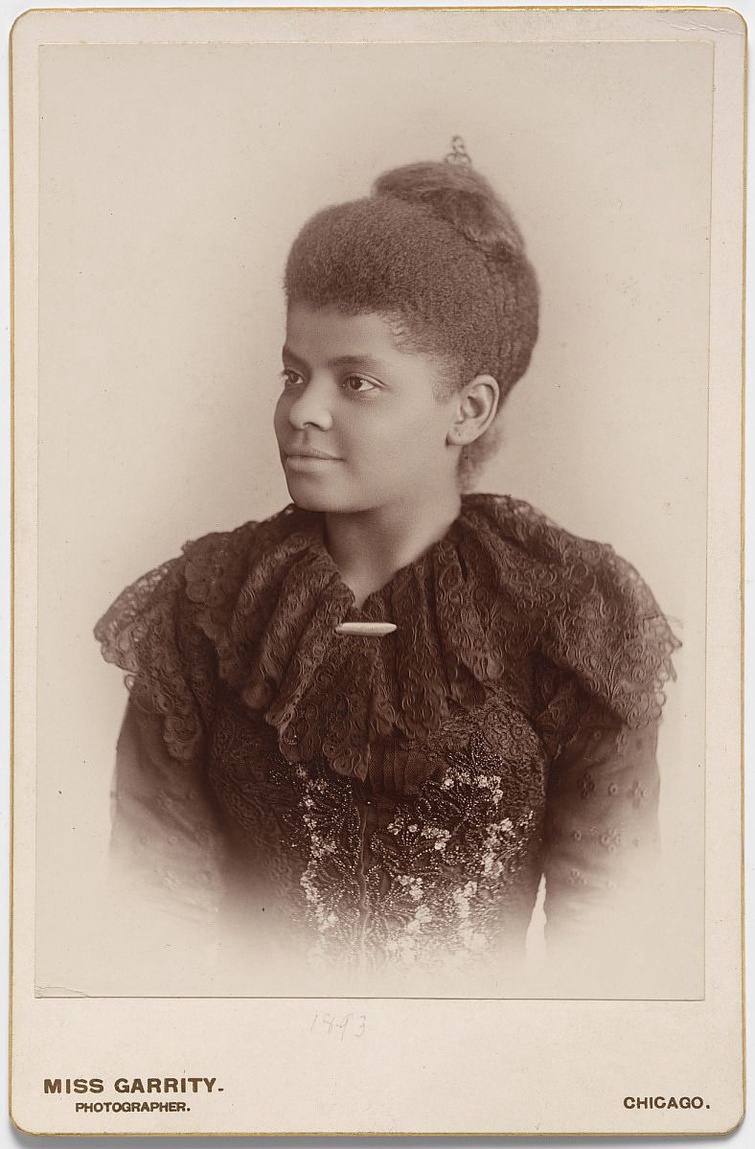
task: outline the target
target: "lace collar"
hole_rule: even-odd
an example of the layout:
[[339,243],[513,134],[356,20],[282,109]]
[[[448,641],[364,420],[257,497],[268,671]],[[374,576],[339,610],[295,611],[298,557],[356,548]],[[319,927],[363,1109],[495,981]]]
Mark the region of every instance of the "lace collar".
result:
[[[411,564],[401,569],[358,609],[324,544],[321,516],[291,506],[269,519],[224,535],[211,535],[186,546],[184,578],[198,625],[216,648],[220,677],[238,690],[245,703],[276,729],[281,752],[290,761],[305,761],[322,754],[340,774],[366,778],[374,741],[391,737],[421,741],[440,727],[454,705],[470,709],[501,688],[507,669],[536,653],[575,676],[580,685],[630,726],[641,726],[660,715],[663,682],[673,674],[669,656],[678,644],[648,587],[634,569],[607,546],[579,539],[554,525],[527,504],[498,494],[463,495],[461,511],[445,536]],[[380,638],[336,634],[338,623],[357,620],[395,622],[396,632]]]

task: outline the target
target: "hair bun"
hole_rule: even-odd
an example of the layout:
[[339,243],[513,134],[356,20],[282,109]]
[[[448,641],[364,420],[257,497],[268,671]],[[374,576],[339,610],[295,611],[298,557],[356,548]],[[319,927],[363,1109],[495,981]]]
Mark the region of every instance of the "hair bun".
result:
[[420,162],[393,169],[380,176],[373,185],[372,194],[378,197],[391,197],[422,207],[449,224],[480,249],[485,256],[500,260],[524,256],[524,241],[512,215],[487,180],[467,163],[447,162]]

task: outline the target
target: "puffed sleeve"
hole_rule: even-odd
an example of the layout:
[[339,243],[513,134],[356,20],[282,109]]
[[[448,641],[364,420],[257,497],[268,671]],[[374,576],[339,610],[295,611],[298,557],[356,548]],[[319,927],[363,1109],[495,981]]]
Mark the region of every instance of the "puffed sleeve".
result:
[[619,929],[626,929],[630,914],[635,930],[640,931],[644,908],[652,905],[660,857],[658,823],[659,773],[657,760],[658,720],[654,719],[632,728],[602,704],[589,698],[573,683],[562,688],[562,695],[572,695],[569,706],[576,715],[571,732],[551,762],[547,795],[544,870],[546,894],[546,935],[551,945],[577,947],[598,941],[608,943]]
[[225,851],[220,823],[199,762],[193,765],[176,762],[165,745],[161,717],[140,709],[133,700],[129,700],[118,740],[112,798],[111,864],[114,880],[136,896],[173,915],[199,921],[215,918],[223,900]]
[[561,610],[553,612],[540,638],[537,680],[540,709],[537,722],[550,759],[544,852],[546,936],[551,944],[609,943],[630,925],[642,929],[646,910],[654,901],[653,888],[659,877],[658,799],[659,771],[656,751],[666,683],[674,674],[670,655],[680,645],[654,597],[635,569],[607,546],[569,539],[562,552],[568,559],[568,590]]
[[146,575],[121,594],[94,630],[105,658],[124,669],[130,696],[117,747],[112,803],[111,859],[114,879],[132,894],[181,918],[201,920],[217,914],[223,894],[225,853],[221,824],[207,778],[207,745],[214,704],[214,655],[210,644],[195,623],[191,603],[185,592],[185,562],[181,557]]

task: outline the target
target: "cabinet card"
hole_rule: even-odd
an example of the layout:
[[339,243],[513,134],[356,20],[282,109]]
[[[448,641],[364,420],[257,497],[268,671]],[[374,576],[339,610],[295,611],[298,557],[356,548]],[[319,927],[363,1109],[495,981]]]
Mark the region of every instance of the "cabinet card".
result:
[[731,9],[283,9],[30,10],[12,28],[14,566],[12,1116],[24,1132],[69,1134],[715,1134],[731,1130],[743,1115],[741,541],[745,21]]

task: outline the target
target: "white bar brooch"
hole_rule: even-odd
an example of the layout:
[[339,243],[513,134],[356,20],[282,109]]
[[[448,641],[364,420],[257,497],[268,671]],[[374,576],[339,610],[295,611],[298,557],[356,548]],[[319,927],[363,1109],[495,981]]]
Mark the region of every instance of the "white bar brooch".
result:
[[342,635],[347,635],[367,637],[381,637],[390,633],[394,632],[397,628],[395,624],[386,622],[345,622],[335,626],[335,633]]

